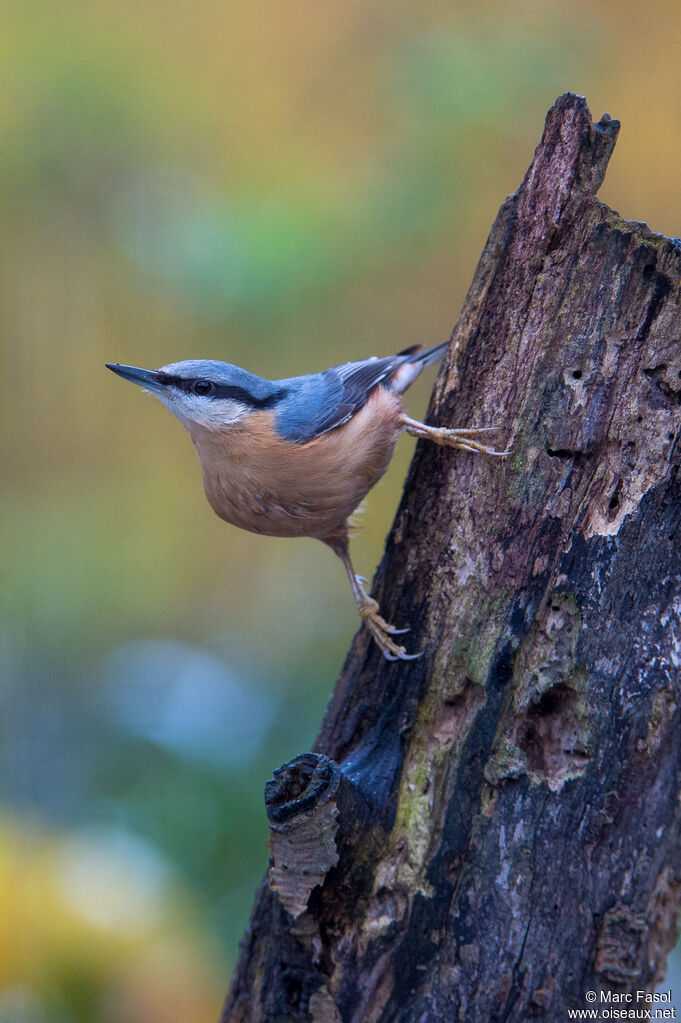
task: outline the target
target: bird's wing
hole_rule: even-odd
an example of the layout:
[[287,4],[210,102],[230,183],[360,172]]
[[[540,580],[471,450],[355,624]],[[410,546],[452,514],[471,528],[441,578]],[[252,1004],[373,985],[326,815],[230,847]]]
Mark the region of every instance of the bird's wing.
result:
[[296,386],[290,388],[289,397],[282,402],[277,411],[276,422],[278,431],[285,439],[300,443],[305,443],[347,422],[363,407],[369,396],[378,384],[387,379],[417,352],[419,345],[393,356],[384,358],[372,357],[363,361],[342,364],[317,375],[299,378],[294,382]]

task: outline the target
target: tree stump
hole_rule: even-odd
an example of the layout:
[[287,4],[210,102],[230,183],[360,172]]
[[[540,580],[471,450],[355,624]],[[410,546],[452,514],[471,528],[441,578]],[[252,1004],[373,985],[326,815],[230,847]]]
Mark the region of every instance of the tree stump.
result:
[[387,620],[411,624],[410,648],[425,652],[419,661],[389,664],[360,629],[332,697],[313,753],[295,759],[268,786],[272,861],[246,933],[222,1023],[337,1023],[559,1020],[594,991],[597,999],[653,990],[675,941],[681,888],[679,833],[681,825],[681,512],[678,439],[681,422],[681,244],[623,219],[596,199],[620,125],[606,115],[594,125],[584,99],[567,93],[549,111],[541,143],[519,190],[504,203],[492,229],[436,385],[428,422],[450,426],[498,425],[513,454],[499,461],[419,443],[374,589]]

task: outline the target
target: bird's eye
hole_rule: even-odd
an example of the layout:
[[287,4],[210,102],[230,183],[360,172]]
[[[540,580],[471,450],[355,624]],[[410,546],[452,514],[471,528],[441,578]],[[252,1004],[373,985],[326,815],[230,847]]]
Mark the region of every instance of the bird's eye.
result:
[[194,393],[200,396],[207,396],[211,394],[213,390],[213,384],[208,380],[200,379],[193,382],[192,389]]

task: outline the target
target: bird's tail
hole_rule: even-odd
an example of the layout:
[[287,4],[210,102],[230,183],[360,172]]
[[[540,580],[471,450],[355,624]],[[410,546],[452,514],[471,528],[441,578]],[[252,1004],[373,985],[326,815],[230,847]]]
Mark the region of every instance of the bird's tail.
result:
[[415,363],[419,363],[424,367],[439,361],[444,357],[445,352],[449,346],[450,342],[449,340],[428,349],[417,351],[412,355],[409,361]]
[[441,360],[451,342],[447,341],[428,349],[422,351],[419,346],[414,346],[405,350],[399,354],[406,357],[390,378],[390,388],[402,394],[419,375],[423,368]]

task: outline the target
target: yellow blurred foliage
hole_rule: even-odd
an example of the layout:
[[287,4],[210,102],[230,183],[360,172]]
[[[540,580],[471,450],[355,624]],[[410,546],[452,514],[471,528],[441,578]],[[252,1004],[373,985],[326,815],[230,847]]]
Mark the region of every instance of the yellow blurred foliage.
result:
[[3,908],[0,927],[0,1014],[23,993],[22,1003],[44,1011],[46,1020],[56,1008],[71,1014],[68,1018],[130,1023],[214,1023],[224,994],[225,977],[216,968],[215,949],[199,934],[189,901],[176,884],[154,885],[144,871],[137,875],[133,856],[107,844],[102,836],[49,833],[16,819],[5,817],[0,822],[0,903]]

